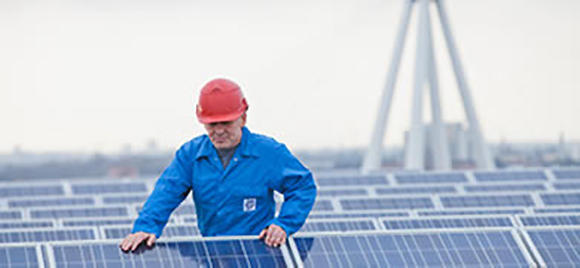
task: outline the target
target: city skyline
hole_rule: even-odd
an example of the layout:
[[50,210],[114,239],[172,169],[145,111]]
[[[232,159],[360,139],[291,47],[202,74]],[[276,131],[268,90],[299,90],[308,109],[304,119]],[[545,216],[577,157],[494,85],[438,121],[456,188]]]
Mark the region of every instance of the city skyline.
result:
[[[193,114],[199,88],[211,78],[225,76],[241,84],[250,106],[248,124],[251,130],[269,135],[296,149],[309,149],[343,147],[364,147],[368,144],[390,60],[403,1],[299,1],[290,3],[218,1],[204,3],[137,1],[17,1],[0,1],[0,122],[2,129],[0,152],[11,152],[16,145],[27,151],[116,151],[125,144],[140,145],[154,138],[161,148],[176,148],[182,143],[204,132]],[[576,1],[457,1],[447,0],[446,4],[484,135],[488,142],[513,141],[557,142],[562,133],[567,141],[580,141],[579,113],[580,41],[580,4]],[[385,146],[402,145],[404,132],[409,126],[416,29],[415,16],[411,24],[394,98],[390,123],[385,139]],[[447,122],[457,122],[464,117],[437,20],[433,29],[440,81],[443,116]]]

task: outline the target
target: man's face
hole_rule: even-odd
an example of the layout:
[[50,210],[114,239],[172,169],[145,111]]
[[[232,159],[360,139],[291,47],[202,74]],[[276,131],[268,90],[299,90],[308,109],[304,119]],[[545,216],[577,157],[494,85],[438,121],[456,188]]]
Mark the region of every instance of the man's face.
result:
[[211,141],[216,149],[227,149],[232,148],[236,146],[240,143],[242,135],[242,128],[245,124],[246,120],[246,115],[244,114],[236,120],[231,121],[219,122],[204,124],[204,126]]

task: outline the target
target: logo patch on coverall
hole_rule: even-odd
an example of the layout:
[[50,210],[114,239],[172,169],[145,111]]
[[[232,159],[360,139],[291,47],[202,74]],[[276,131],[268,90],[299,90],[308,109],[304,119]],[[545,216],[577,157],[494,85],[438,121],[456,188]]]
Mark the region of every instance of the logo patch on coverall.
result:
[[246,212],[252,211],[256,210],[256,198],[245,198],[243,204],[243,211]]

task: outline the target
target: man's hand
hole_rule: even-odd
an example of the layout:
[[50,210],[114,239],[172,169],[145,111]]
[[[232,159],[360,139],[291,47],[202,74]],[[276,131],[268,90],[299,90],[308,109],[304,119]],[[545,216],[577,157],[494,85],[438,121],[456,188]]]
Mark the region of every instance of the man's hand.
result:
[[266,228],[260,233],[259,238],[260,239],[264,239],[264,241],[268,246],[277,247],[285,243],[287,235],[285,231],[279,226],[274,224],[272,224]]
[[156,236],[153,234],[142,232],[137,232],[133,234],[130,234],[121,242],[119,246],[123,251],[127,251],[129,250],[133,251],[138,248],[138,247],[142,242],[146,241],[146,243],[148,247],[152,247],[156,240]]

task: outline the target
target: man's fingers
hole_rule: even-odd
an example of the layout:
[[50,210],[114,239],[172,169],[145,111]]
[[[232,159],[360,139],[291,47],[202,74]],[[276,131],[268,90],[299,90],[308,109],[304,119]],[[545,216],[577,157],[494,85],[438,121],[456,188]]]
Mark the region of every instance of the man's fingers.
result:
[[155,235],[151,234],[150,234],[147,240],[147,245],[148,247],[152,247],[156,240],[156,239]]
[[262,230],[258,237],[260,239],[264,238],[267,232],[267,229],[269,228],[266,228]]

